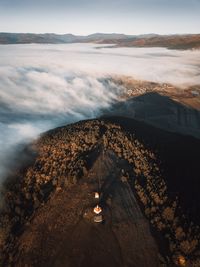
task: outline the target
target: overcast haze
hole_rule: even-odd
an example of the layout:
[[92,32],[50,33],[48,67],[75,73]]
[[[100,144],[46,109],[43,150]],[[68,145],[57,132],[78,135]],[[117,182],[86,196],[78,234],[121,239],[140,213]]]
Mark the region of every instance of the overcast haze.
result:
[[200,0],[33,0],[0,0],[0,32],[29,32],[42,33],[46,32],[65,33],[83,34],[84,35],[96,32],[113,32],[131,34],[154,33],[168,34],[173,33],[199,33],[200,25],[200,21],[199,17],[200,11]]

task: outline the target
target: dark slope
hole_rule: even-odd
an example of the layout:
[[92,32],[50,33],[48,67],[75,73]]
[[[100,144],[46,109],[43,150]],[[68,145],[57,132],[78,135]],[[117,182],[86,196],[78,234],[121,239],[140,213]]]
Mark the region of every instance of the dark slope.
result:
[[[6,205],[1,215],[1,233],[2,260],[5,267],[9,263],[13,266],[112,266],[173,266],[180,263],[180,259],[186,260],[188,266],[199,266],[200,233],[198,228],[199,222],[199,197],[197,193],[199,166],[198,152],[200,148],[200,141],[191,137],[169,133],[130,119],[115,117],[99,120],[84,121],[47,132],[33,145],[33,149],[38,153],[34,163],[17,177],[14,183],[8,184],[5,199]],[[104,223],[96,226],[93,221],[94,193],[98,188],[99,180],[101,197],[100,204],[103,208]],[[195,224],[190,223],[195,220]]]
[[115,123],[120,124],[124,131],[134,134],[137,139],[147,148],[155,153],[159,162],[160,170],[163,175],[168,186],[168,189],[172,195],[178,195],[181,206],[185,208],[184,212],[191,215],[191,219],[200,224],[200,218],[199,214],[200,210],[200,198],[199,194],[200,184],[200,178],[199,174],[200,168],[200,140],[193,137],[170,133],[135,120],[122,117],[109,117],[108,119],[104,118],[104,120]]
[[119,116],[131,118],[145,122],[154,126],[168,131],[179,133],[186,135],[191,135],[195,137],[200,138],[200,111],[186,106],[177,102],[173,100],[168,96],[164,96],[156,92],[150,92],[152,93],[147,93],[140,96],[130,98],[129,100],[119,102],[113,105],[111,110],[104,111],[104,114],[108,116]]

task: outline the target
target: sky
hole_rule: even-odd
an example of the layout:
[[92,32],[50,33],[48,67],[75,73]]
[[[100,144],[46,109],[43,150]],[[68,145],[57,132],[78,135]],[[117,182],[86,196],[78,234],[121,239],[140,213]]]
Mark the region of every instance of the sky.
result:
[[139,34],[152,33],[168,34],[181,33],[200,33],[200,0],[0,0],[0,32],[26,32],[39,33],[52,32],[61,34],[66,33],[85,35],[98,32],[111,33]]

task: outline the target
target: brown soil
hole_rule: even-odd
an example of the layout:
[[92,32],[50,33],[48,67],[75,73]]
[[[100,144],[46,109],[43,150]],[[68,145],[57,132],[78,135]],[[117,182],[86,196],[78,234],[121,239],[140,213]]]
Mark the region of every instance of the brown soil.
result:
[[[26,229],[19,241],[18,248],[20,252],[15,266],[54,266],[58,267],[69,266],[88,266],[142,266],[159,266],[158,252],[158,248],[155,241],[150,232],[148,221],[144,217],[138,205],[132,190],[128,182],[122,179],[121,168],[118,168],[116,157],[112,152],[100,155],[96,161],[87,176],[81,180],[78,184],[66,189],[58,191],[44,206],[35,213],[33,221]],[[94,198],[94,192],[98,187],[99,178],[102,187],[101,201],[103,208],[103,213],[104,223],[98,224],[93,222],[93,216],[87,216],[95,205]]]

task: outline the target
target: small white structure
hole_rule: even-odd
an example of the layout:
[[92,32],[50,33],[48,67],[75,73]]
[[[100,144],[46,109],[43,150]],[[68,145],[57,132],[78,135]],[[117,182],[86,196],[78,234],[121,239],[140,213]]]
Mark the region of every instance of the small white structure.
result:
[[99,199],[100,197],[98,192],[95,192],[95,199]]

